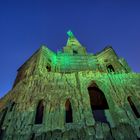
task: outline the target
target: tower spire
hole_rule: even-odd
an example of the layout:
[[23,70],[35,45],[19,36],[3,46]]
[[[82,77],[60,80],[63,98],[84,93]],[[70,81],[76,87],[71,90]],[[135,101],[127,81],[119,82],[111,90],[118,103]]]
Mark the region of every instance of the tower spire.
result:
[[67,44],[67,46],[81,46],[80,42],[78,41],[71,30],[70,29],[67,33],[68,37]]
[[74,35],[72,31],[70,29],[67,33],[68,37],[67,43],[65,47],[63,48],[64,52],[66,52],[72,54],[81,54],[85,55],[86,54],[86,50],[77,39]]
[[67,32],[68,37],[71,37],[69,38],[74,37],[74,35],[72,31],[70,30],[68,31]]

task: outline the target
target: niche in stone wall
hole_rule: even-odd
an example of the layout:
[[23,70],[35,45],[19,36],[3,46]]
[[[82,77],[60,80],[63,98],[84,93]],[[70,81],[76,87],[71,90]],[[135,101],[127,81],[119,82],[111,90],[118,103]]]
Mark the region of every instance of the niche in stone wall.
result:
[[6,108],[2,110],[1,115],[2,113],[2,116],[0,120],[0,128],[1,128],[4,122],[8,109],[7,106]]
[[37,106],[36,110],[35,123],[36,124],[42,124],[43,120],[44,108],[44,101],[42,100],[40,100]]
[[73,50],[73,54],[76,55],[78,54],[78,51],[77,50]]
[[15,106],[15,102],[11,102],[10,104],[10,108],[9,111],[13,111]]
[[65,104],[65,122],[68,123],[69,123],[73,122],[73,118],[72,111],[71,104],[68,98]]
[[96,121],[108,123],[108,122],[105,115],[105,110],[108,109],[109,109],[109,107],[106,99],[104,94],[98,87],[95,83],[93,83],[88,87],[88,91],[90,99],[90,103],[92,111],[93,116],[95,120]]
[[112,65],[111,64],[107,66],[108,73],[109,72],[115,72],[115,71]]
[[127,99],[130,105],[132,110],[133,110],[134,113],[137,118],[140,118],[140,115],[136,107],[131,98],[131,96],[128,96]]
[[48,63],[46,67],[47,71],[50,72],[51,70],[51,65]]

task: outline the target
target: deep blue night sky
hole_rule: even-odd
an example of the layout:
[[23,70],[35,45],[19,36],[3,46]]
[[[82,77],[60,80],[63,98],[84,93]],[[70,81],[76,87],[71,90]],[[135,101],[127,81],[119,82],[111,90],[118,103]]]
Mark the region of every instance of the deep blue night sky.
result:
[[73,0],[16,0],[0,0],[0,97],[7,93],[11,88],[14,80],[16,76],[16,70],[39,48],[41,44],[46,44],[51,50],[55,51],[59,50],[66,44],[67,38],[66,32],[71,29],[77,38],[82,44],[86,46],[88,52],[93,53],[99,52],[107,45],[112,45],[118,55],[125,58],[132,69],[136,72],[140,72],[140,0]]

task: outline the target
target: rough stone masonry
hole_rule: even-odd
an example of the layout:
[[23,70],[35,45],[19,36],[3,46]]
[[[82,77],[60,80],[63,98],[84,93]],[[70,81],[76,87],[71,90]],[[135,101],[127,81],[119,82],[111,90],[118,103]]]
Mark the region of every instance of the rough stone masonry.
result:
[[87,53],[86,49],[76,38],[71,31],[69,31],[67,43],[62,50],[55,53],[43,45],[18,69],[18,73],[12,89],[3,97],[0,100],[0,140],[135,140],[140,139],[140,74],[132,72],[125,59],[117,56],[117,55],[111,46],[105,47],[101,52],[93,54]]

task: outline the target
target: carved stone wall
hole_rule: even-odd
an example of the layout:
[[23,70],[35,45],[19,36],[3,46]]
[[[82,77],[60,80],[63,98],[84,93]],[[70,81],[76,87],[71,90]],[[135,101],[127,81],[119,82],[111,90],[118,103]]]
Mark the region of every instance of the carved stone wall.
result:
[[[88,139],[107,139],[105,140],[112,139],[118,140],[119,139],[125,140],[126,139],[134,140],[138,137],[140,137],[140,119],[136,117],[127,100],[127,97],[130,96],[135,99],[134,102],[136,106],[138,111],[140,112],[140,101],[139,103],[140,95],[140,89],[139,85],[140,81],[140,75],[133,73],[121,73],[111,74],[95,73],[91,71],[86,71],[77,73],[65,74],[49,72],[47,75],[34,75],[24,79],[17,84],[6,96],[1,99],[0,104],[1,113],[0,115],[1,119],[4,114],[4,109],[7,108],[8,109],[1,125],[1,136],[4,139],[14,139],[15,137],[19,139],[59,139]],[[92,82],[96,83],[103,92],[109,105],[109,109],[105,111],[106,118],[110,125],[100,122],[96,122],[93,117],[90,105],[90,101],[87,88]],[[43,120],[42,124],[35,124],[35,118],[38,102],[43,99],[45,101],[44,108]],[[68,98],[71,103],[73,114],[73,123],[65,123],[65,103]],[[15,103],[11,110],[12,101]]]
[[[94,55],[87,53],[85,48],[79,43],[71,32],[69,32],[70,36],[68,40],[67,44],[64,48],[64,52],[59,52],[55,53],[43,46],[34,54],[18,69],[18,73],[13,87],[5,96],[0,99],[0,140],[135,140],[140,139],[140,74],[131,72],[131,70],[125,60],[118,57],[112,47],[105,48],[103,51]],[[93,104],[93,99],[97,99],[100,103],[95,103],[96,101]],[[106,101],[106,107],[103,106],[103,101]],[[69,101],[69,105],[66,105],[66,101]],[[101,107],[100,109],[97,108],[97,104]],[[96,90],[92,96],[93,90]],[[69,114],[68,118],[65,117]]]

